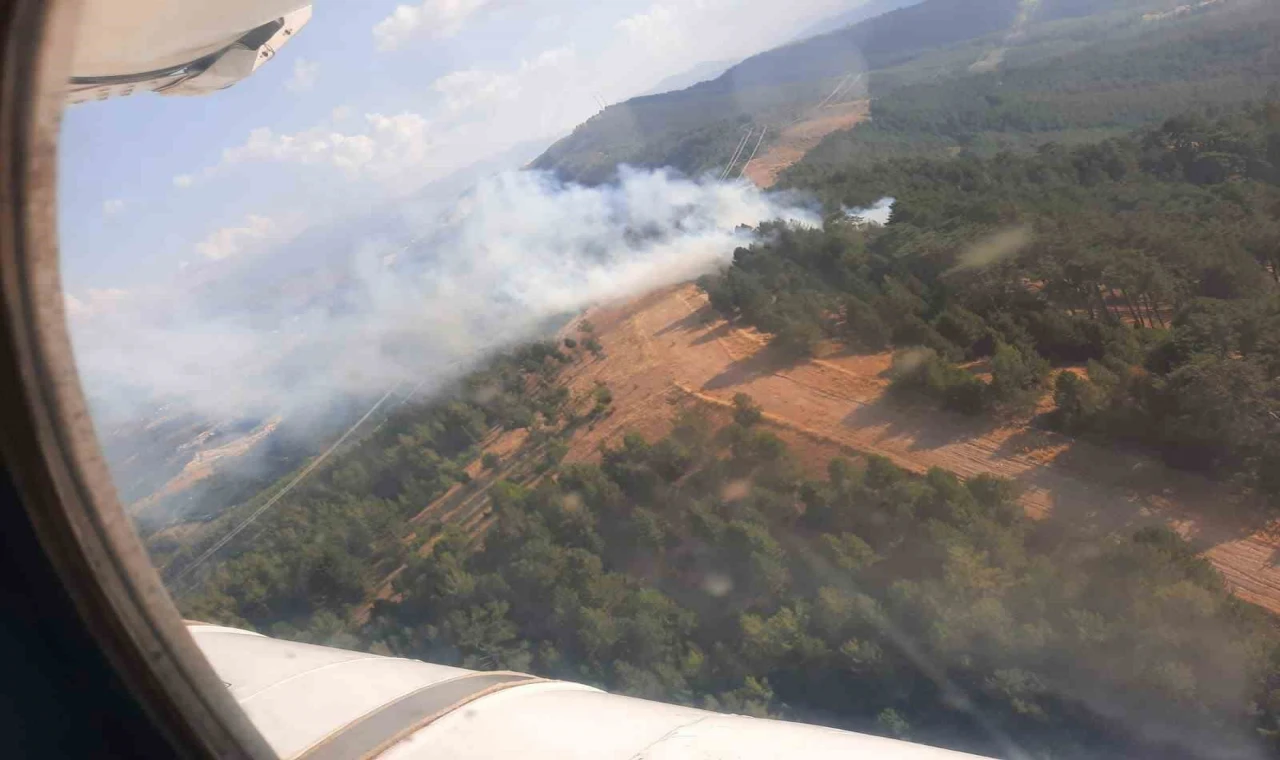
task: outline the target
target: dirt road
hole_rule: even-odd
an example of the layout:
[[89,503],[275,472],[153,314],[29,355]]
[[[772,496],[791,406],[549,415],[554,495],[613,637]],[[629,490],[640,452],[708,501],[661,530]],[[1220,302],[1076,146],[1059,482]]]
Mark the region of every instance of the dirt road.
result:
[[1104,533],[1158,522],[1170,523],[1202,549],[1238,596],[1280,614],[1280,541],[1247,515],[1256,514],[1226,487],[1199,477],[1171,470],[1147,456],[1099,446],[1025,426],[1001,425],[923,407],[907,407],[884,396],[889,355],[827,357],[795,365],[780,361],[752,331],[737,329],[712,315],[697,289],[687,285],[658,291],[629,304],[596,309],[590,315],[608,357],[572,369],[569,382],[579,393],[600,379],[609,385],[619,411],[573,442],[570,459],[591,458],[599,443],[629,428],[660,436],[671,418],[669,406],[687,396],[722,406],[737,392],[749,393],[764,409],[768,420],[795,438],[828,446],[799,452],[802,457],[830,455],[849,449],[882,455],[917,473],[936,466],[967,476],[993,472],[1023,486],[1022,504],[1033,517],[1071,521],[1073,527]]
[[833,132],[850,128],[869,117],[870,103],[866,100],[853,101],[829,104],[816,108],[799,121],[784,128],[775,140],[767,140],[767,148],[754,158],[745,169],[745,175],[760,188],[771,187],[782,171],[798,161],[827,135]]

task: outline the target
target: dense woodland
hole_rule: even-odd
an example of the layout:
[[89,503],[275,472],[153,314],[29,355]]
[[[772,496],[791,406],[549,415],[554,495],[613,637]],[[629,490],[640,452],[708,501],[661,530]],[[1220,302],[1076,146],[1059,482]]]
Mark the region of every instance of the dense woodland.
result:
[[[876,162],[892,156],[946,156],[961,150],[988,157],[1004,150],[1033,148],[1046,143],[1090,143],[1192,109],[1229,106],[1280,92],[1280,6],[1266,5],[1225,15],[1188,19],[1179,25],[1159,26],[1134,22],[1109,30],[1095,29],[1090,21],[1076,22],[1088,32],[1088,43],[1076,43],[1071,28],[1054,30],[1007,54],[1021,65],[939,81],[922,62],[870,74],[872,100],[870,123],[828,137],[789,172],[787,181],[797,186],[810,187],[829,170]],[[1049,55],[1065,44],[1070,50],[1058,55]]]
[[[528,486],[500,480],[489,492],[496,521],[480,542],[449,525],[432,525],[425,554],[390,548],[423,493],[419,461],[434,462],[433,452],[466,450],[469,434],[483,431],[483,411],[465,403],[432,408],[399,414],[394,426],[416,420],[417,437],[386,450],[386,436],[347,454],[295,504],[269,516],[266,536],[223,565],[184,612],[283,635],[481,669],[509,668],[596,684],[625,693],[741,713],[792,718],[1004,756],[1018,749],[1036,757],[1220,756],[1225,750],[1253,757],[1280,746],[1280,638],[1266,615],[1228,596],[1218,575],[1171,531],[1156,529],[1099,538],[1024,519],[1010,483],[984,476],[963,483],[943,470],[915,477],[878,458],[832,460],[824,480],[806,479],[781,440],[762,427],[760,411],[747,396],[738,396],[732,423],[718,428],[695,410],[682,413],[669,437],[651,443],[633,434],[604,450],[600,464],[547,464]],[[342,614],[367,594],[371,565],[378,559],[409,563],[394,583],[395,600],[378,602],[366,627],[354,627]]]
[[[247,531],[221,551],[216,562],[184,577],[188,565],[233,525],[238,524],[294,477],[292,472],[251,499],[204,526],[197,541],[183,542],[160,532],[148,542],[154,561],[183,595],[179,598],[189,616],[294,634],[312,627],[330,633],[346,628],[346,607],[363,601],[374,583],[402,564],[427,535],[414,540],[410,519],[454,485],[471,480],[464,467],[479,457],[483,438],[495,429],[515,429],[558,420],[570,401],[567,390],[550,382],[570,356],[553,345],[538,343],[521,349],[466,377],[454,393],[434,402],[406,404],[395,410],[374,432],[312,474]],[[588,420],[604,410],[590,406],[583,415]]]
[[1228,596],[1215,572],[1170,531],[1156,528],[1097,542],[1024,519],[1008,483],[984,476],[963,483],[942,470],[914,478],[882,459],[832,460],[827,480],[804,480],[782,441],[754,423],[759,413],[741,397],[735,423],[716,431],[695,413],[683,415],[669,437],[650,443],[634,435],[605,450],[600,465],[569,465],[531,489],[508,484],[492,498],[498,520],[479,547],[449,533],[395,582],[402,600],[379,606],[364,639],[398,653],[475,668],[510,668],[598,684],[626,693],[751,714],[794,718],[1008,757],[1015,746],[1037,757],[1217,756],[1275,744],[1280,693],[1280,641],[1265,616]]
[[[594,683],[620,692],[737,712],[793,718],[1004,756],[1023,750],[1034,757],[1259,756],[1280,750],[1280,637],[1271,618],[1227,594],[1217,573],[1169,530],[1098,536],[1023,518],[1010,484],[983,476],[963,483],[945,471],[914,477],[879,459],[834,460],[825,479],[807,479],[749,399],[739,397],[733,423],[719,428],[691,411],[659,442],[632,435],[604,450],[599,464],[561,464],[562,436],[610,411],[607,387],[575,400],[554,380],[568,361],[591,361],[601,345],[587,332],[558,346],[531,345],[464,380],[453,398],[406,406],[263,517],[256,534],[239,539],[183,600],[185,614],[297,638],[479,668],[508,668]],[[779,349],[800,356],[830,338],[867,350],[904,348],[897,385],[966,413],[1017,413],[1045,392],[1057,394],[1053,423],[1081,434],[1126,438],[1160,449],[1170,461],[1266,489],[1278,359],[1275,332],[1280,107],[1259,105],[1213,117],[1180,117],[1120,140],[995,158],[905,159],[831,172],[814,188],[834,211],[822,231],[769,223],[725,272],[702,281],[716,309],[773,333]],[[466,475],[484,436],[500,428],[528,428],[549,446],[531,477],[493,484],[486,499],[493,523],[481,538],[441,523],[411,525],[408,519]],[[868,227],[843,211],[889,193],[898,198],[890,225]],[[401,563],[390,600],[377,601],[367,624],[356,624],[350,613]],[[203,549],[197,542],[168,560],[171,574]],[[1086,367],[1081,375],[1065,372],[1049,387],[1054,366]],[[985,358],[988,380],[966,366]]]
[[[701,281],[716,309],[769,331],[782,350],[805,355],[823,338],[835,338],[866,350],[903,349],[894,379],[898,388],[935,396],[948,408],[970,413],[1024,411],[1046,392],[1052,366],[1077,369],[1057,374],[1052,390],[1058,404],[1050,422],[1070,432],[1124,440],[1157,449],[1168,462],[1280,494],[1280,299],[1280,172],[1280,104],[1267,103],[1220,115],[1179,117],[1129,137],[1076,147],[1045,146],[1034,153],[948,159],[901,159],[824,173],[813,187],[835,212],[823,231],[767,226],[761,243],[736,251],[732,268]],[[866,205],[883,195],[896,197],[891,223],[883,228],[859,224],[839,209]],[[984,359],[989,379],[958,365]]]
[[[576,398],[557,379],[569,363],[595,361],[603,350],[589,327],[558,345],[539,343],[500,357],[436,400],[401,404],[370,434],[341,452],[198,571],[183,575],[190,562],[272,495],[288,477],[185,538],[165,530],[149,540],[188,617],[254,628],[275,635],[482,669],[505,668],[591,683],[619,692],[734,712],[796,719],[1012,758],[1265,757],[1280,754],[1280,632],[1273,617],[1229,595],[1216,571],[1169,529],[1113,534],[1024,518],[1012,484],[986,476],[963,481],[940,469],[915,477],[876,457],[831,460],[825,478],[808,477],[747,396],[737,397],[731,423],[684,407],[668,436],[652,442],[633,434],[603,447],[597,463],[564,463],[568,436],[612,413],[612,393],[602,385]],[[699,280],[715,310],[771,334],[775,353],[799,359],[832,342],[861,352],[895,350],[894,392],[963,414],[1025,416],[1052,400],[1038,424],[1156,452],[1169,462],[1280,499],[1280,151],[1280,104],[1261,99],[1279,75],[1273,5],[1250,5],[1259,14],[1148,35],[1142,28],[1111,28],[1106,55],[1088,46],[1101,21],[1076,18],[1117,3],[1065,0],[1042,4],[1043,15],[998,74],[973,73],[938,84],[929,68],[973,56],[948,45],[1006,27],[1018,3],[991,3],[940,39],[872,51],[873,122],[832,137],[784,176],[782,183],[814,195],[827,211],[822,230],[767,223],[724,271]],[[751,107],[712,120],[687,112],[699,99],[659,97],[639,121],[617,111],[549,152],[544,165],[599,182],[626,156],[700,172],[731,151]],[[774,72],[815,65],[801,45],[738,71],[767,108],[779,107]],[[417,515],[451,489],[481,494],[485,530]],[[484,453],[484,441],[513,428],[530,431],[519,454]],[[865,225],[856,213],[885,196],[896,199],[889,225]],[[367,619],[354,614],[399,567],[404,567]],[[931,0],[916,7],[963,16],[974,2]],[[697,97],[732,98],[723,81]]]
[[[748,125],[770,127],[764,150],[797,113],[810,113],[848,73],[862,76],[841,98],[871,97],[871,120],[855,129],[829,135],[792,173],[792,184],[809,187],[813,172],[896,156],[941,156],[961,149],[988,156],[1003,150],[1034,148],[1040,144],[1094,142],[1192,108],[1265,97],[1280,77],[1280,5],[1233,0],[1155,22],[1144,19],[1145,13],[1167,11],[1182,3],[1175,0],[1043,0],[1035,4],[1019,34],[1009,34],[1024,4],[1013,0],[928,0],[891,13],[751,57],[716,79],[676,92],[636,98],[606,108],[550,148],[531,165],[570,180],[594,184],[615,178],[617,165],[675,168],[694,177],[721,169]],[[1000,65],[980,66],[989,56]]]
[[[1018,0],[925,0],[925,2],[873,18],[848,28],[760,53],[734,66],[716,79],[679,91],[634,98],[602,110],[550,148],[531,165],[535,168],[556,171],[562,178],[591,184],[612,180],[619,164],[647,167],[673,167],[693,176],[718,169],[728,160],[746,125],[788,121],[795,110],[822,100],[847,73],[908,59],[921,50],[985,35],[1006,28],[1017,14]],[[1080,0],[1052,0],[1055,5],[1071,4]]]

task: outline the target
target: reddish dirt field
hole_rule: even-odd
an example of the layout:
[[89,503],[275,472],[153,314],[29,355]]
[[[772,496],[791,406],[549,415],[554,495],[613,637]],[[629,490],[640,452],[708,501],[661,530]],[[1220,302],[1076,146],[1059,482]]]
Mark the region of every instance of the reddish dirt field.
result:
[[1076,440],[1046,430],[950,414],[931,407],[905,405],[885,397],[888,354],[865,356],[833,354],[798,364],[781,362],[754,331],[738,329],[713,315],[699,292],[689,284],[652,293],[630,303],[593,309],[588,315],[607,354],[602,360],[586,360],[566,373],[575,395],[588,392],[597,380],[605,382],[613,393],[615,413],[574,437],[569,460],[595,458],[599,445],[630,429],[652,437],[666,433],[674,406],[695,399],[713,406],[726,406],[736,392],[749,393],[811,471],[821,472],[832,455],[855,451],[879,454],[914,472],[940,467],[965,477],[987,472],[1008,478],[1023,487],[1022,504],[1034,518],[1069,521],[1073,527],[1101,535],[1153,523],[1169,523],[1194,543],[1222,573],[1233,594],[1280,614],[1280,541],[1274,528],[1250,517],[1261,512],[1224,485],[1170,469],[1146,455]]
[[848,129],[865,120],[869,116],[870,103],[867,99],[849,102],[829,104],[815,109],[799,121],[784,128],[776,140],[769,141],[766,149],[752,160],[745,170],[745,175],[759,187],[766,188],[772,186],[781,172],[798,161],[827,135],[840,130]]
[[283,419],[279,417],[274,417],[247,435],[214,448],[198,452],[179,474],[170,480],[154,493],[128,506],[129,515],[137,518],[164,498],[186,490],[200,481],[213,475],[220,464],[226,460],[242,456],[271,435]]

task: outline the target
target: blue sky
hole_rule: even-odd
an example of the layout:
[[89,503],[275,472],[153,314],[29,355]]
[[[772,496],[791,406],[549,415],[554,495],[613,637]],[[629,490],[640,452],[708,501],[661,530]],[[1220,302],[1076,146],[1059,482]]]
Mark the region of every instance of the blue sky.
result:
[[316,0],[313,20],[279,55],[247,80],[211,96],[190,98],[144,95],[71,107],[64,116],[60,177],[60,212],[65,285],[73,312],[87,313],[147,288],[161,288],[246,253],[261,253],[310,227],[366,211],[518,143],[563,135],[597,110],[595,98],[617,103],[703,61],[740,58],[784,42],[817,19],[859,5],[861,0],[688,0],[655,4],[646,0],[430,0],[402,3],[373,0]]

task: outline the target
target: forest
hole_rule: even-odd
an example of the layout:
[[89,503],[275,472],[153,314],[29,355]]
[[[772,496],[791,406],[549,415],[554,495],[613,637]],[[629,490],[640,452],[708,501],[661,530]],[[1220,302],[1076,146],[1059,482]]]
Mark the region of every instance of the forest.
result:
[[[619,164],[649,167],[673,167],[693,176],[717,169],[731,155],[745,125],[789,119],[794,110],[822,100],[846,73],[911,57],[920,50],[989,34],[1007,27],[1017,13],[1017,0],[927,0],[921,3],[863,21],[847,28],[773,49],[745,59],[715,79],[678,91],[634,98],[604,109],[550,148],[532,164],[534,168],[556,171],[562,178],[592,184],[611,180]],[[1076,0],[1054,0],[1054,5],[1069,5]]]
[[[232,526],[241,522],[295,475],[290,473],[248,500],[202,526],[195,540],[179,540],[162,533],[150,536],[147,546],[188,617],[268,630],[275,629],[294,635],[311,627],[332,632],[345,628],[347,608],[365,600],[375,582],[403,563],[427,536],[414,537],[410,519],[456,484],[470,481],[465,466],[481,457],[482,441],[492,430],[519,428],[558,419],[570,400],[566,389],[551,382],[571,356],[553,344],[533,343],[492,360],[489,365],[465,377],[453,391],[431,401],[402,404],[377,429],[321,467],[265,514],[264,518],[221,551],[216,562],[186,576],[187,567]],[[590,406],[584,416],[601,413]]]
[[[546,455],[531,478],[495,482],[486,501],[494,521],[481,540],[446,522],[413,527],[407,519],[466,474],[459,466],[477,457],[477,442],[493,429],[570,430],[610,412],[607,388],[573,400],[552,381],[568,362],[591,361],[590,334],[559,347],[538,343],[465,378],[452,399],[407,405],[264,518],[260,533],[238,544],[181,602],[185,615],[298,639],[481,669],[513,669],[595,684],[618,692],[726,711],[807,721],[999,756],[1064,757],[1199,756],[1280,751],[1280,634],[1265,613],[1228,595],[1218,574],[1170,529],[1104,535],[1024,517],[1012,484],[986,475],[963,481],[940,469],[916,477],[875,456],[832,459],[825,478],[809,478],[748,396],[737,395],[731,418],[717,420],[695,407],[679,412],[670,435],[653,442],[633,434],[602,448],[599,464],[560,462],[563,452]],[[406,566],[363,625],[351,612],[399,564]],[[175,569],[200,546],[191,546],[169,565]]]
[[869,123],[827,137],[790,172],[791,184],[808,187],[827,170],[878,161],[891,156],[944,156],[962,150],[989,157],[1003,150],[1022,150],[1049,143],[1088,143],[1123,133],[1183,111],[1216,106],[1233,107],[1251,98],[1276,97],[1280,62],[1280,7],[1264,5],[1206,19],[1193,18],[1184,24],[1152,29],[1122,23],[1111,29],[1085,21],[1075,22],[1086,41],[1077,41],[1074,29],[1054,29],[1008,53],[1006,63],[997,70],[944,78],[933,76],[935,65],[962,61],[924,61],[870,73],[869,86],[873,98]]
[[[272,619],[298,610],[288,599],[246,596],[244,556],[221,574],[221,592],[189,604],[189,613],[249,619],[270,633],[480,669],[512,669],[594,684],[627,694],[740,713],[802,720],[1001,756],[1062,757],[1190,757],[1280,750],[1280,638],[1266,615],[1226,594],[1219,576],[1172,532],[1162,528],[1100,538],[1024,518],[1010,483],[984,475],[964,482],[939,469],[916,477],[879,458],[833,459],[823,480],[805,478],[785,443],[764,427],[758,406],[740,394],[730,423],[718,425],[694,408],[682,412],[669,435],[654,442],[633,434],[603,449],[599,464],[558,464],[529,486],[502,480],[489,491],[495,522],[480,542],[451,525],[436,526],[429,552],[409,557],[391,600],[376,602],[368,625],[352,628],[333,612],[358,599],[357,586],[336,585],[289,526],[332,519],[324,509],[273,518],[284,533],[269,555],[275,563],[312,568],[300,582],[319,613],[305,630]],[[332,501],[380,499],[393,516],[409,493],[408,480],[391,489],[350,478],[358,458],[338,465],[321,488]],[[362,561],[358,540],[329,555],[328,563]]]
[[[1144,11],[1167,9],[1177,3],[1154,0],[1043,0],[1035,4],[1024,29],[1017,26],[1022,3],[1011,0],[928,0],[841,29],[758,54],[731,68],[719,78],[679,91],[631,99],[604,109],[547,150],[531,166],[556,172],[563,179],[592,184],[611,181],[619,164],[674,168],[693,177],[721,169],[748,125],[770,127],[763,148],[798,114],[821,115],[818,105],[847,74],[860,74],[859,85],[848,91],[871,99],[871,119],[854,129],[831,134],[792,171],[792,185],[809,186],[814,172],[897,156],[944,156],[961,149],[989,156],[1004,150],[1022,150],[1048,143],[1082,143],[1118,135],[1186,109],[1268,96],[1280,71],[1280,7],[1273,3],[1230,3],[1155,23],[1144,20]],[[979,63],[994,54],[999,67],[982,68]]]
[[[260,630],[271,635],[479,669],[512,669],[710,709],[806,721],[1008,758],[1271,757],[1280,755],[1280,629],[1269,615],[1229,594],[1217,572],[1169,528],[1100,534],[1084,526],[1026,518],[1012,482],[935,470],[916,476],[872,455],[802,467],[750,397],[738,395],[731,413],[683,404],[666,436],[612,439],[589,461],[564,461],[568,438],[614,413],[611,390],[602,384],[575,396],[562,381],[565,369],[603,354],[589,324],[559,343],[536,343],[501,355],[434,399],[400,404],[377,428],[334,457],[205,567],[187,569],[224,532],[262,504],[288,477],[184,537],[162,530],[147,542],[187,617]],[[878,58],[872,122],[833,136],[781,177],[783,186],[812,195],[826,214],[820,230],[767,222],[724,270],[698,280],[715,311],[768,334],[775,352],[799,360],[829,348],[894,353],[891,390],[905,402],[1022,421],[1158,454],[1168,463],[1280,501],[1280,161],[1280,103],[1261,99],[1275,78],[1277,28],[1261,22],[1149,37],[1131,34],[1104,56],[1080,49],[1056,55],[1076,26],[1034,33],[1000,76],[976,73],[937,84],[924,75],[930,55]],[[698,169],[738,134],[735,119],[683,125],[658,135],[628,134],[627,155]],[[421,516],[448,492],[477,495],[479,523]],[[518,454],[497,455],[484,446],[506,430],[528,436]],[[886,196],[895,200],[888,225],[867,224],[858,213]],[[1061,25],[1100,4],[1081,0],[1054,4]],[[585,132],[559,158],[601,147]],[[588,180],[608,179],[588,155]]]
[[[810,184],[831,212],[824,230],[767,226],[758,244],[736,250],[731,268],[700,281],[716,310],[769,332],[780,349],[806,355],[823,339],[835,339],[864,350],[900,349],[893,379],[898,391],[927,395],[956,412],[1018,414],[1051,390],[1057,407],[1045,422],[1068,432],[1149,447],[1174,466],[1196,470],[1274,495],[1280,494],[1280,344],[1280,259],[1280,103],[1265,103],[1212,116],[1187,115],[1126,137],[1075,147],[1048,145],[1031,154],[901,159],[825,172]],[[845,212],[883,196],[896,197],[890,225],[866,226]]]

